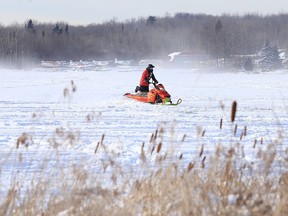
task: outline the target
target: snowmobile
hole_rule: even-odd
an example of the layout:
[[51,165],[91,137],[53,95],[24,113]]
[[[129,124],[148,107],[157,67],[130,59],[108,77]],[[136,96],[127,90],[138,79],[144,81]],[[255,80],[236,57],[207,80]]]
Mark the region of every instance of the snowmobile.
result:
[[174,103],[172,102],[170,94],[167,92],[162,84],[156,84],[153,82],[154,88],[152,89],[147,93],[140,92],[138,91],[137,93],[137,86],[135,91],[136,93],[137,94],[127,93],[123,95],[125,96],[135,100],[142,102],[154,104],[168,105],[175,106],[179,105],[182,101],[182,99],[178,99],[176,103]]

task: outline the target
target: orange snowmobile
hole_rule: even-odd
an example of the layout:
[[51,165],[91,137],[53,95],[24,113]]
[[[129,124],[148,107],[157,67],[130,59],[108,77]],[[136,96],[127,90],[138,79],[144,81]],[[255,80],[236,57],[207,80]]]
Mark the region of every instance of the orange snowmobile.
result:
[[137,94],[127,93],[123,95],[126,96],[135,100],[141,101],[142,102],[154,104],[169,105],[175,105],[173,106],[179,105],[182,101],[182,99],[178,99],[176,103],[174,103],[172,102],[170,94],[167,92],[162,84],[158,84],[152,83],[154,86],[155,87],[148,92],[148,93],[139,92],[135,93]]

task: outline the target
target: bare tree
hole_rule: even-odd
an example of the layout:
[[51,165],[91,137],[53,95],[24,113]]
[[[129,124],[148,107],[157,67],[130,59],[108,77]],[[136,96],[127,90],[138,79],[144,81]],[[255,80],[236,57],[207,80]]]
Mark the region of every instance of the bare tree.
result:
[[39,23],[36,21],[28,20],[25,26],[13,25],[4,27],[0,25],[0,61],[12,62],[16,62],[26,58],[34,59],[37,61],[45,59],[50,60],[109,59],[118,58],[133,59],[166,57],[170,52],[190,50],[209,55],[220,61],[222,58],[226,63],[234,56],[252,54],[262,49],[264,41],[269,38],[271,43],[282,49],[287,49],[288,45],[288,14],[282,14],[266,16],[262,16],[257,14],[247,14],[242,16],[225,14],[221,16],[214,16],[201,14],[178,13],[173,16],[169,15],[162,17],[149,16],[145,18],[132,19],[125,22],[119,22],[115,19],[99,24],[93,24],[85,26],[75,26],[60,22],[53,26],[51,23]]

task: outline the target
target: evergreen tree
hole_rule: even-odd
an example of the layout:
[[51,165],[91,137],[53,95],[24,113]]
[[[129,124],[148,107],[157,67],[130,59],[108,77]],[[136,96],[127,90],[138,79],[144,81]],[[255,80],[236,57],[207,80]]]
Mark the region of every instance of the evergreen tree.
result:
[[253,71],[253,63],[251,58],[249,56],[244,63],[244,69],[247,71]]
[[147,20],[146,19],[146,24],[149,25],[153,26],[154,24],[155,26],[156,21],[156,17],[154,16],[149,16]]
[[65,32],[67,36],[69,34],[69,30],[68,23],[65,27]]
[[32,21],[32,19],[29,20],[27,26],[25,23],[25,27],[30,31],[36,34],[36,29],[35,31],[34,25]]
[[226,50],[225,41],[226,43],[224,33],[222,30],[223,27],[221,22],[219,19],[215,25],[214,41],[212,45],[213,49],[212,55],[216,58],[217,64],[217,66],[221,66],[219,64],[219,59],[224,58],[225,58],[225,48]]
[[215,26],[215,30],[218,34],[220,32],[222,28],[222,24],[220,20],[218,20]]
[[56,33],[61,34],[63,30],[62,27],[61,29],[57,23],[54,29],[53,27],[53,32]]
[[263,72],[264,71],[270,71],[279,68],[281,65],[278,49],[276,46],[272,47],[270,45],[268,41],[266,41],[266,43],[264,47],[262,49],[260,54],[261,58],[260,57],[259,65]]
[[27,28],[29,29],[33,29],[34,27],[34,25],[31,19],[28,21],[28,25]]

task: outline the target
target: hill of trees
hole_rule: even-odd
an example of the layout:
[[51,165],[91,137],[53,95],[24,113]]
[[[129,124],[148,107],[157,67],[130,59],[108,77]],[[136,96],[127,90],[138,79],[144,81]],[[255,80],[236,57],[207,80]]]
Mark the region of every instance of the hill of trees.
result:
[[39,23],[35,20],[26,21],[23,25],[15,24],[7,26],[0,25],[0,62],[4,62],[13,64],[22,62],[26,60],[31,60],[36,62],[42,60],[90,60],[101,59],[101,60],[118,58],[119,59],[130,59],[139,60],[145,58],[166,58],[169,53],[177,51],[192,50],[196,53],[208,55],[216,59],[222,58],[227,60],[232,56],[253,54],[262,49],[268,41],[272,46],[284,49],[288,48],[288,14],[269,15],[265,16],[257,14],[247,14],[242,16],[236,15],[229,15],[215,16],[203,14],[178,13],[173,16],[160,17],[150,16],[146,18],[131,19],[125,22],[120,22],[113,20],[100,24],[92,24],[85,26],[73,26],[63,22],[55,23]]

